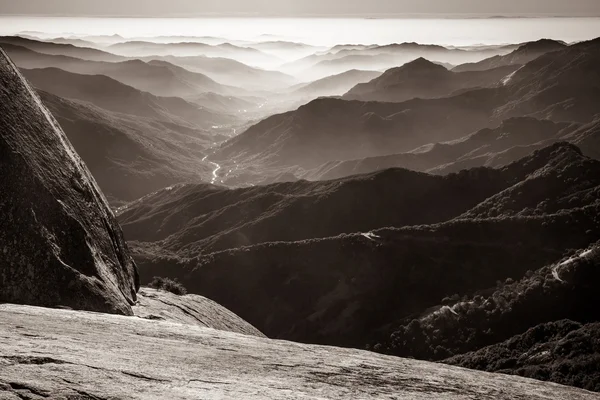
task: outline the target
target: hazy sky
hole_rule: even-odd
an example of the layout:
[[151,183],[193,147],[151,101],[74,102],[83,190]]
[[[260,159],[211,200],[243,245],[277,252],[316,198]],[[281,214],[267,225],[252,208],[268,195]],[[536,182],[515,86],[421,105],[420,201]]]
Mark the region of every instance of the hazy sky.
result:
[[333,16],[340,15],[363,15],[433,13],[438,14],[530,15],[600,16],[600,0],[0,0],[0,14],[73,15],[147,16],[184,15],[202,15],[209,14],[226,15],[251,14],[259,16],[280,15],[290,16],[313,15]]

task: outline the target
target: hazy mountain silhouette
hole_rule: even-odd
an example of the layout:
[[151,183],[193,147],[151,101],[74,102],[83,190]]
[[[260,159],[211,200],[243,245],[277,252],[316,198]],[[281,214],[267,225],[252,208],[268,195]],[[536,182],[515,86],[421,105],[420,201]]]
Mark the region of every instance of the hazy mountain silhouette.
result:
[[[249,89],[255,89],[262,90],[286,87],[297,82],[295,78],[278,71],[271,71],[253,67],[232,59],[220,57],[194,56],[183,57],[167,56],[151,56],[142,58],[152,64],[152,60],[164,61],[181,66],[192,71],[201,73],[206,75],[217,81]],[[232,90],[231,94],[236,94]]]
[[[299,69],[307,68],[315,65],[320,62],[340,59],[350,56],[373,56],[376,58],[382,55],[397,56],[397,60],[403,64],[420,57],[442,61],[454,64],[467,62],[458,60],[480,60],[486,58],[485,54],[489,54],[489,51],[466,51],[459,49],[452,49],[437,45],[429,45],[414,43],[396,43],[385,45],[338,45],[325,52],[315,54],[301,59],[287,65],[284,67]],[[495,49],[491,52],[509,52],[502,49]]]
[[329,75],[336,74],[352,69],[371,70],[385,70],[402,65],[418,58],[422,57],[439,62],[455,65],[470,62],[480,61],[492,55],[504,54],[510,51],[501,48],[479,51],[480,50],[467,51],[460,49],[452,49],[434,45],[425,45],[414,43],[399,43],[401,44],[377,45],[346,45],[336,46],[328,51],[314,54],[283,65],[282,70],[293,72],[307,78],[314,79]]
[[31,37],[31,39],[54,43],[63,44],[70,44],[79,47],[95,48],[99,45],[91,41],[81,39],[73,38],[69,38],[59,37],[47,39],[40,39],[36,37]]
[[255,112],[259,110],[261,104],[266,102],[267,100],[263,98],[248,96],[239,97],[222,95],[210,92],[206,92],[198,95],[188,97],[187,100],[200,106],[218,113],[222,113],[234,115],[237,114],[243,114]]
[[24,47],[33,51],[44,54],[55,55],[63,55],[91,61],[104,61],[113,62],[126,60],[127,58],[107,52],[91,48],[84,47],[80,47],[70,44],[65,44],[29,39],[16,36],[0,36],[0,46],[7,44]]
[[539,120],[529,117],[506,119],[496,128],[486,128],[453,141],[425,145],[409,152],[354,160],[328,162],[317,168],[302,175],[309,180],[322,179],[334,179],[356,174],[369,173],[388,168],[400,167],[418,171],[441,174],[482,166],[498,167],[506,165],[556,141],[569,141],[578,145],[586,155],[600,160],[599,145],[600,131],[597,122],[585,125],[574,123],[557,123],[547,120]]
[[222,114],[207,110],[177,97],[159,97],[149,93],[140,91],[104,75],[84,75],[67,72],[57,68],[23,70],[24,76],[37,88],[61,97],[81,100],[92,103],[107,110],[149,118],[158,119],[162,121],[183,125],[193,124],[203,128],[208,128],[214,125],[229,124],[237,120],[230,115]]
[[[428,100],[413,100],[402,103],[387,103],[348,101],[331,98],[324,98],[312,101],[296,110],[267,118],[222,145],[215,154],[216,159],[240,159],[250,157],[267,165],[284,166],[300,166],[306,168],[315,168],[331,160],[344,160],[407,151],[428,143],[459,138],[468,132],[490,125],[490,118],[497,99],[488,89],[470,92],[451,98]],[[443,111],[445,120],[430,117]]]
[[360,83],[367,82],[380,76],[381,72],[373,71],[350,70],[340,74],[331,76],[330,76],[305,84],[298,85],[298,86],[290,95],[310,96],[314,98],[322,96],[339,96],[344,94],[351,88]]
[[419,58],[400,67],[388,70],[381,76],[367,83],[359,84],[344,95],[345,99],[353,100],[402,102],[414,98],[432,98],[448,96],[459,90],[471,89],[479,87],[493,87],[499,85],[502,79],[516,70],[513,66],[502,67],[478,72],[468,72],[456,73],[448,70],[444,67],[433,63],[423,58]]
[[232,58],[245,63],[249,63],[255,65],[261,65],[278,63],[279,59],[254,48],[237,46],[229,43],[224,43],[216,45],[212,45],[195,42],[158,43],[143,41],[127,41],[129,42],[117,43],[106,48],[110,51],[121,55],[138,57],[155,56],[196,56],[200,54],[209,57],[221,57]]
[[498,55],[481,61],[476,63],[468,63],[457,66],[453,70],[454,72],[475,71],[481,71],[498,67],[512,65],[523,65],[533,60],[546,53],[563,49],[567,46],[563,43],[558,41],[546,39],[542,39],[537,41],[525,43],[512,52],[506,55]]
[[[387,103],[346,101],[338,99],[319,99],[290,112],[270,117],[251,127],[245,132],[223,144],[216,154],[218,159],[251,159],[267,165],[282,166],[300,166],[310,170],[332,160],[349,160],[409,151],[428,143],[453,140],[482,128],[492,127],[509,118],[527,116],[555,121],[590,123],[598,118],[598,111],[600,76],[600,42],[596,40],[574,45],[560,51],[545,54],[522,67],[497,87],[467,91],[450,97],[434,99],[415,99],[395,104]],[[417,62],[443,74],[454,74],[424,61]],[[428,89],[430,80],[425,79],[424,87]]]
[[569,46],[563,50],[545,54],[530,62],[520,69],[505,82],[509,95],[507,103],[497,110],[498,114],[507,117],[523,114],[560,121],[571,121],[590,122],[598,116],[598,111],[595,105],[600,99],[600,75],[599,71],[600,61],[600,39]]
[[292,58],[295,59],[313,54],[319,51],[327,50],[326,48],[321,46],[315,46],[303,43],[278,40],[270,41],[253,42],[245,44],[243,46],[252,48],[280,57],[284,57],[288,59]]
[[124,37],[118,34],[106,35],[76,35],[74,34],[67,37],[69,39],[80,39],[102,44],[105,45],[113,43],[122,42],[127,41]]
[[217,139],[214,134],[202,131],[190,125],[180,125],[155,119],[113,112],[89,104],[61,98],[42,91],[42,100],[59,122],[76,150],[81,156],[112,205],[119,205],[170,185],[182,182],[200,182],[210,176],[210,166],[201,162],[203,151]]
[[228,87],[221,85],[204,75],[196,73],[171,65],[152,65],[139,60],[132,60],[120,62],[101,62],[85,60],[61,55],[51,55],[34,52],[23,47],[5,44],[1,46],[19,67],[29,69],[52,67],[59,68],[70,72],[89,75],[105,75],[138,89],[152,93],[159,96],[173,96],[182,97],[209,91],[220,93],[231,91]]

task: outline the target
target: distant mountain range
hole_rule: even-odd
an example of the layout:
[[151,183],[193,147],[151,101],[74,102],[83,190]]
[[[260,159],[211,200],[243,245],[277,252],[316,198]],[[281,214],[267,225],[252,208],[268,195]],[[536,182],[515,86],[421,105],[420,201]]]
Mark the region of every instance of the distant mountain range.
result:
[[[490,88],[465,93],[455,97],[430,100],[415,99],[402,103],[363,102],[329,98],[315,100],[293,111],[270,117],[251,127],[241,134],[222,144],[215,154],[214,159],[240,161],[250,159],[263,164],[281,167],[288,166],[299,166],[306,169],[312,169],[332,160],[345,160],[408,151],[424,144],[455,139],[482,127],[490,126],[493,109],[499,102]],[[430,117],[438,112],[445,112],[445,120]]]
[[232,89],[218,83],[204,75],[188,71],[173,65],[154,65],[138,60],[133,60],[117,62],[108,62],[92,61],[61,55],[52,55],[39,53],[20,46],[5,44],[0,44],[19,67],[29,69],[52,67],[79,74],[94,75],[105,75],[135,88],[152,93],[159,96],[171,96],[182,97],[209,91],[220,93],[229,93]]
[[143,60],[156,65],[161,65],[160,61],[165,61],[169,63],[183,67],[192,71],[204,74],[219,82],[241,87],[251,90],[266,90],[280,88],[295,84],[297,80],[291,76],[278,71],[266,70],[249,66],[238,61],[232,59],[220,57],[208,57],[203,55],[201,56],[189,56],[185,57],[181,56],[156,56],[142,57]]
[[[345,101],[340,99],[320,99],[303,106],[297,110],[267,118],[221,146],[214,157],[219,159],[254,160],[273,166],[299,166],[306,169],[315,168],[332,160],[358,159],[409,151],[429,143],[453,140],[481,128],[497,126],[504,119],[527,116],[561,122],[589,123],[598,118],[597,104],[600,100],[599,84],[600,51],[599,40],[576,44],[559,51],[545,54],[523,66],[494,87],[478,89],[481,81],[470,81],[475,87],[468,89],[469,84],[464,84],[462,91],[449,97],[430,99],[416,99],[395,103]],[[366,86],[369,98],[387,98],[392,92],[394,97],[404,96],[401,84],[398,88],[384,84],[399,74],[409,97],[439,96],[449,81],[452,90],[458,86],[452,73],[424,60],[419,60],[400,69],[390,71],[371,83],[358,86],[357,91]],[[418,65],[426,66],[426,72],[419,70]],[[493,81],[500,77],[492,72]],[[431,118],[443,114],[444,118]],[[482,76],[486,76],[490,71],[484,71]],[[508,66],[508,71],[515,66]]]
[[566,47],[565,43],[547,39],[542,39],[538,41],[526,43],[520,46],[511,53],[504,55],[499,55],[491,57],[476,63],[466,63],[453,68],[453,72],[476,71],[482,71],[499,67],[513,65],[521,66],[533,60],[546,53],[554,51],[562,50]]
[[292,93],[292,95],[309,96],[314,98],[322,96],[340,96],[346,93],[348,90],[357,85],[364,82],[368,82],[382,75],[381,72],[373,71],[350,70],[340,74],[326,77],[306,84],[300,84]]
[[307,79],[318,79],[329,75],[338,74],[350,69],[373,70],[386,70],[406,63],[420,57],[433,61],[450,65],[456,65],[471,62],[477,62],[489,57],[497,55],[504,55],[512,50],[502,47],[467,50],[433,45],[426,45],[414,43],[396,43],[385,45],[342,45],[336,46],[327,51],[313,54],[295,61],[287,63],[281,66],[283,71],[301,76]]
[[230,124],[236,122],[236,118],[230,115],[211,111],[177,97],[161,97],[139,90],[103,75],[85,75],[72,73],[56,68],[23,70],[24,76],[37,88],[61,97],[85,101],[96,105],[107,110],[184,125],[195,125],[201,128],[209,128],[214,125]]
[[23,47],[42,54],[66,56],[87,60],[94,61],[115,62],[128,60],[127,58],[107,52],[92,48],[86,47],[79,47],[68,43],[64,44],[61,43],[47,42],[15,36],[0,36],[0,46],[10,45]]
[[369,173],[389,168],[398,167],[437,174],[443,174],[481,166],[501,167],[508,164],[534,151],[557,141],[569,141],[578,145],[586,155],[599,159],[600,119],[588,124],[568,123],[557,123],[547,120],[540,120],[529,117],[505,119],[498,127],[493,129],[487,128],[453,141],[425,145],[409,152],[384,156],[342,161],[331,161],[300,176],[310,180],[319,180],[334,179],[351,175]]
[[388,70],[381,76],[367,83],[358,84],[344,95],[345,99],[354,100],[400,102],[418,97],[423,98],[432,98],[449,96],[458,91],[468,89],[491,87],[500,85],[502,80],[518,68],[510,65],[476,72],[453,72],[440,65],[431,62],[421,57],[400,67]]
[[248,64],[262,66],[270,64],[277,64],[279,59],[273,55],[267,54],[255,48],[237,46],[230,43],[225,43],[213,45],[195,42],[159,43],[143,41],[129,41],[127,42],[117,43],[109,46],[106,50],[122,55],[128,55],[136,57],[159,56],[169,55],[186,57],[200,54],[210,57],[223,57],[239,59]]

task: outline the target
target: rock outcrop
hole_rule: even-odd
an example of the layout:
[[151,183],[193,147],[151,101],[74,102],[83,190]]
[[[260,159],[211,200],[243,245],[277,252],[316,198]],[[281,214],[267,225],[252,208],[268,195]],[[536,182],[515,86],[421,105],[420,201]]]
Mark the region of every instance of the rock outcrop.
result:
[[188,324],[249,335],[265,337],[261,332],[232,312],[211,300],[199,295],[190,294],[181,296],[160,290],[144,287],[138,292],[138,300],[133,308],[134,314],[143,319],[168,321]]
[[131,305],[136,301],[136,292],[139,286],[136,268],[123,238],[121,230],[100,190],[84,164],[57,123],[5,53],[0,50],[0,216],[0,302],[6,302],[45,306],[60,306],[85,310],[124,314],[132,314]]
[[494,374],[427,362],[385,356],[358,350],[298,344],[203,328],[199,326],[111,315],[0,304],[0,399],[64,398],[69,399],[304,399],[312,398],[329,399],[448,399],[509,400],[520,399],[537,400],[554,399],[589,400],[599,398],[596,393],[510,375]]

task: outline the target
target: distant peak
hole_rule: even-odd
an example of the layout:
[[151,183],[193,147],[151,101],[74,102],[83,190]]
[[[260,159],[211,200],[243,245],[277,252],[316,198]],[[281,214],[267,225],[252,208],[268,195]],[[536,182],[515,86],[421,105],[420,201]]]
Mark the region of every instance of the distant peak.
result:
[[418,58],[405,64],[401,67],[399,69],[403,71],[410,71],[421,72],[440,71],[449,72],[446,68],[440,65],[430,61],[422,57]]
[[550,39],[541,39],[536,41],[526,43],[522,45],[516,50],[517,52],[530,51],[542,51],[557,50],[567,46],[562,42]]
[[420,57],[407,64],[434,64],[434,63],[430,61],[423,57]]
[[427,44],[422,44],[415,42],[404,42],[402,43],[395,43],[387,45],[380,47],[396,47],[412,49],[418,48],[435,49],[445,49],[443,46]]
[[149,64],[139,59],[132,59],[134,60],[129,60],[122,62],[125,63],[126,63],[130,65],[138,65]]

